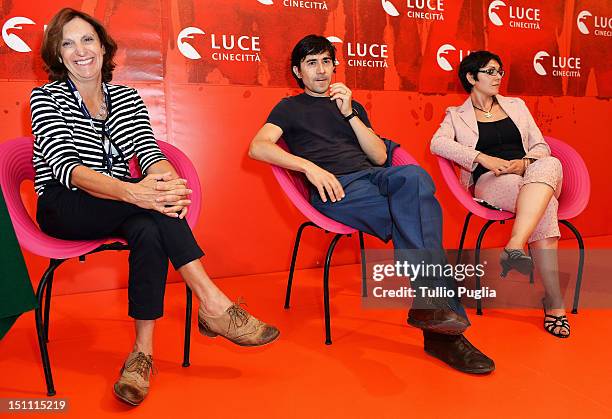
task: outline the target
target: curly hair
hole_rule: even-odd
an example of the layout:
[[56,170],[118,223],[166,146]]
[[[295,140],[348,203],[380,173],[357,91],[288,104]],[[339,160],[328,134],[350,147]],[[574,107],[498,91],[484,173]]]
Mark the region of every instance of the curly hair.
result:
[[41,55],[50,81],[65,80],[68,74],[68,70],[61,61],[61,45],[63,37],[63,27],[74,18],[80,18],[92,25],[96,32],[101,44],[105,51],[101,70],[103,83],[112,81],[112,74],[115,67],[114,58],[117,48],[117,44],[107,32],[103,25],[97,20],[91,16],[83,12],[70,8],[62,8],[51,20],[45,31],[41,51]]

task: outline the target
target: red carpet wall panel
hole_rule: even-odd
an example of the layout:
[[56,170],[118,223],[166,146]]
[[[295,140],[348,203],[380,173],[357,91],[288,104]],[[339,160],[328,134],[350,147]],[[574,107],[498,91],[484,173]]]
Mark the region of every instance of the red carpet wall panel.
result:
[[[266,164],[249,160],[246,154],[250,140],[265,121],[269,111],[282,97],[300,92],[290,73],[289,56],[294,43],[308,33],[327,35],[339,50],[336,80],[345,82],[368,111],[376,133],[401,143],[433,175],[444,211],[445,245],[456,248],[464,213],[442,181],[435,158],[429,153],[429,140],[443,118],[445,107],[459,105],[466,99],[456,75],[459,62],[470,51],[486,49],[500,54],[506,71],[501,90],[504,95],[524,98],[544,134],[563,139],[578,150],[589,166],[593,189],[589,207],[575,222],[585,236],[612,234],[612,224],[608,219],[610,200],[609,169],[612,80],[612,3],[604,0],[191,0],[88,0],[84,1],[2,2],[0,13],[2,36],[0,43],[0,141],[30,133],[29,90],[47,81],[39,54],[45,24],[63,6],[80,9],[101,20],[119,45],[113,82],[134,86],[145,99],[157,138],[180,147],[195,163],[203,186],[204,203],[196,233],[207,254],[205,264],[214,277],[287,270],[295,232],[303,218],[285,198]],[[63,267],[56,288],[59,293],[126,286],[127,274],[126,254],[93,255],[85,269],[72,262]],[[298,266],[313,267],[320,263],[329,237],[315,231],[306,233]],[[356,239],[342,241],[334,262],[352,263],[358,260]],[[494,227],[485,245],[500,246],[509,232],[509,225]],[[38,276],[46,262],[27,254],[28,268]],[[36,205],[31,185],[24,185],[24,196],[33,212]],[[366,246],[382,246],[377,240],[368,238]],[[468,238],[468,245],[475,243],[474,231]]]

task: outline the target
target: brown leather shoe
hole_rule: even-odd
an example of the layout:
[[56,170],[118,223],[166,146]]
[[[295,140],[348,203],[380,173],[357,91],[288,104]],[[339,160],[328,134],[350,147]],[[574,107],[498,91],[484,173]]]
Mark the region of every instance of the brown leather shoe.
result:
[[241,302],[237,302],[228,308],[221,316],[216,317],[206,316],[200,309],[198,313],[198,324],[200,333],[206,336],[213,337],[220,335],[234,343],[241,346],[259,346],[267,344],[273,341],[278,337],[280,333],[278,329],[259,320],[250,314],[240,306]]
[[114,385],[114,394],[121,400],[132,405],[138,405],[144,400],[148,393],[149,389],[149,381],[153,368],[153,361],[151,355],[146,355],[142,352],[131,352],[121,370],[119,379]]
[[455,336],[440,334],[424,331],[424,349],[426,353],[439,359],[458,371],[471,374],[487,374],[491,372],[495,369],[495,365],[494,361],[485,355],[468,341],[463,335]]
[[453,335],[457,335],[462,334],[470,324],[466,317],[461,316],[451,309],[445,299],[439,298],[429,298],[418,302],[418,307],[429,307],[427,308],[414,308],[416,302],[408,313],[407,323],[412,326],[425,330],[437,333]]

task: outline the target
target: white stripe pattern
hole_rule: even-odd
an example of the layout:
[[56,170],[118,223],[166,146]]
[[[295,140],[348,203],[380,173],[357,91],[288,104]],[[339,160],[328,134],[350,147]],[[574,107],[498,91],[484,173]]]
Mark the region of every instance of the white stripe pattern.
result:
[[[104,161],[102,137],[102,122],[94,119],[95,132],[91,127],[90,119],[83,114],[67,84],[62,81],[55,81],[33,89],[30,98],[32,125],[32,131],[35,138],[33,150],[33,164],[35,172],[35,191],[41,196],[46,185],[59,182],[70,189],[77,190],[70,182],[71,171],[79,164],[108,175]],[[110,95],[111,111],[106,123],[106,128],[115,146],[119,148],[126,160],[117,157],[113,160],[112,177],[129,177],[129,162],[135,155],[144,174],[152,164],[166,158],[159,148],[154,137],[147,110],[140,96],[135,89],[124,86],[105,83],[105,87]]]

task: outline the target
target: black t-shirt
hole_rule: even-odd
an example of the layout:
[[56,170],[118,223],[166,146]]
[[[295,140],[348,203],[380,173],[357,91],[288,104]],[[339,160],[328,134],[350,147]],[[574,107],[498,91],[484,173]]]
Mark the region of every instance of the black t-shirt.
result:
[[[283,137],[292,154],[299,156],[312,162],[335,175],[347,174],[375,166],[360,147],[358,140],[349,122],[345,121],[335,102],[326,97],[316,97],[304,93],[282,99],[273,109],[265,122],[274,124],[283,130]],[[367,127],[371,127],[366,111],[362,105],[353,99],[352,105],[361,120]]]
[[[520,159],[524,157],[525,153],[522,142],[520,132],[512,120],[508,117],[501,120],[493,122],[482,122],[478,121],[479,139],[476,145],[476,150],[488,155],[508,160]],[[473,172],[473,181],[476,182],[480,176],[489,170],[479,164]]]

